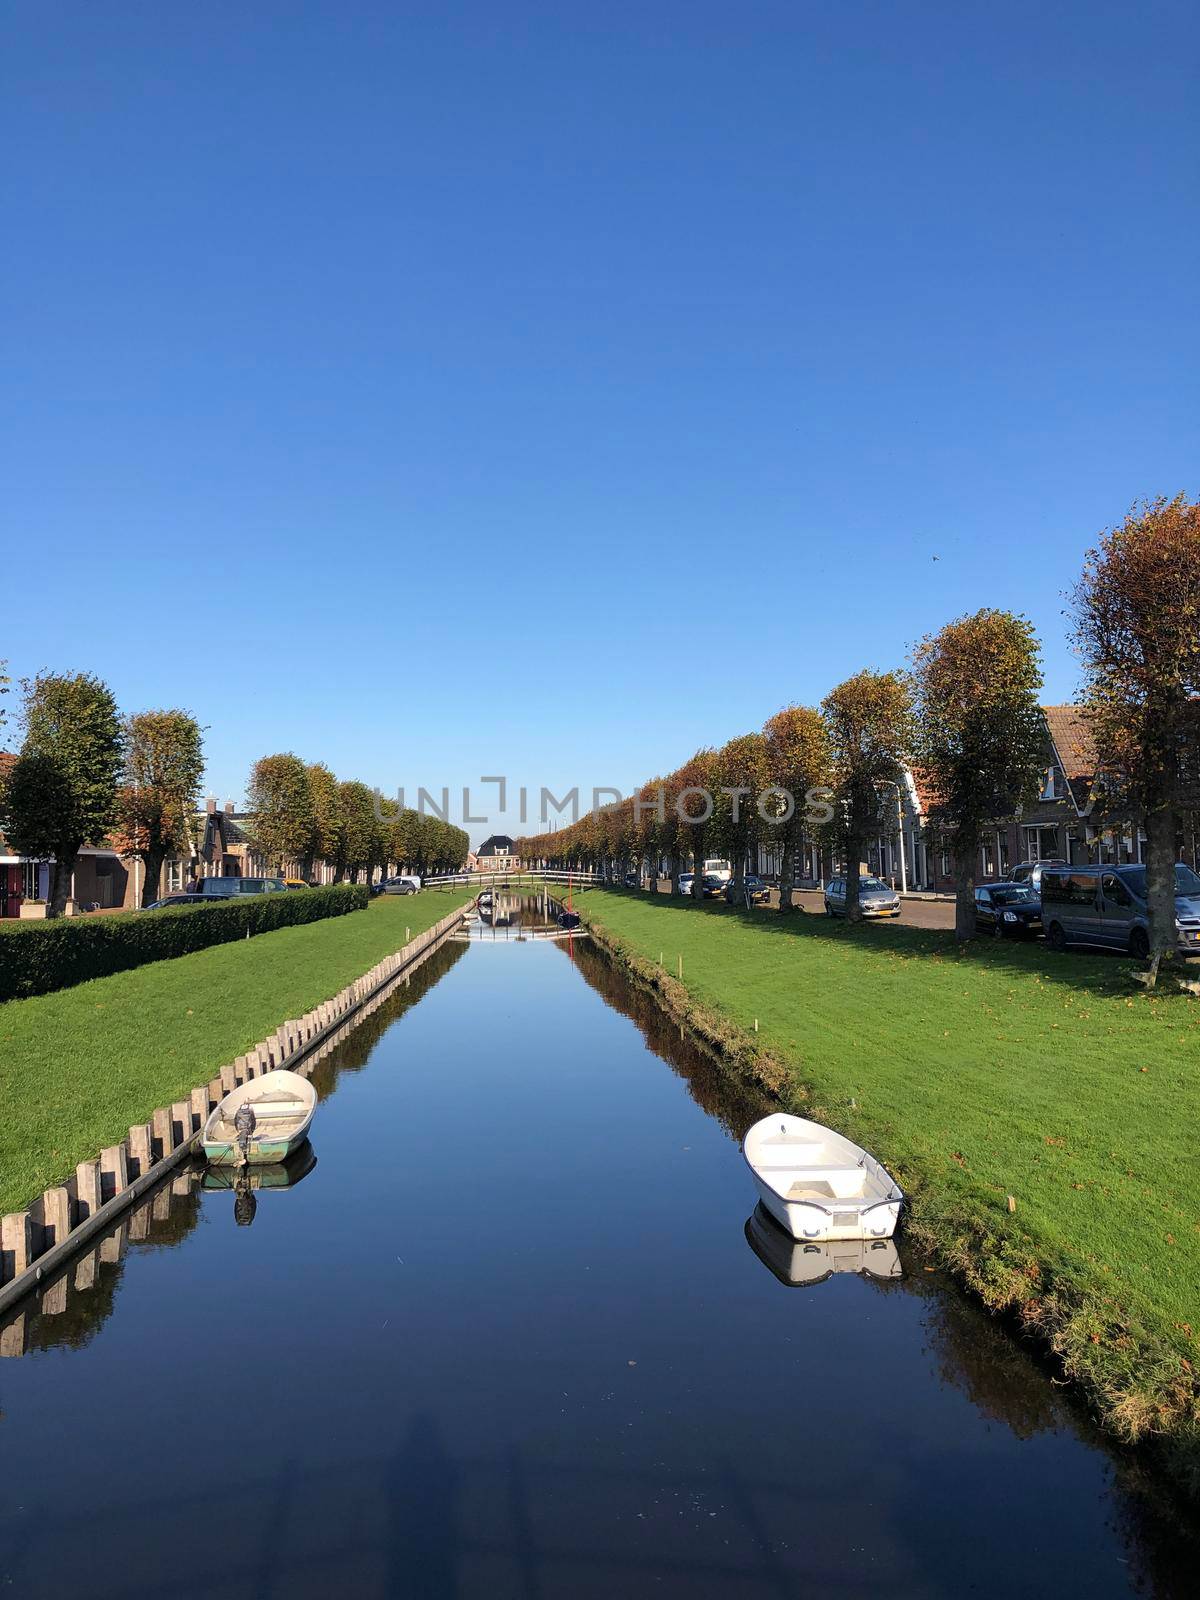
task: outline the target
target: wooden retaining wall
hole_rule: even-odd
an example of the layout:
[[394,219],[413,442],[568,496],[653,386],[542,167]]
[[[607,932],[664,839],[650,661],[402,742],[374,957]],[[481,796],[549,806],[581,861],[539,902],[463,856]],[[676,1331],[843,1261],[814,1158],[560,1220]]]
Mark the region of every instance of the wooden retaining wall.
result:
[[281,1066],[305,1075],[346,1036],[365,1014],[383,1002],[393,983],[420,962],[456,928],[467,913],[463,907],[445,917],[302,1018],[285,1021],[268,1038],[227,1065],[186,1098],[155,1110],[146,1122],[131,1126],[127,1138],[101,1151],[96,1160],[81,1162],[65,1183],[47,1190],[26,1211],[4,1215],[0,1222],[0,1312],[52,1275],[94,1235],[109,1233],[122,1214],[197,1148],[208,1114],[233,1087]]

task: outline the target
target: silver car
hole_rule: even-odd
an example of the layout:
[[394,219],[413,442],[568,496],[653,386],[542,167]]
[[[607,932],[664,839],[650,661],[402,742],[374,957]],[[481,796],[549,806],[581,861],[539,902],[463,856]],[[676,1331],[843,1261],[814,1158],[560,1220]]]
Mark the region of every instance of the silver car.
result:
[[[863,918],[899,917],[901,910],[900,898],[895,890],[878,878],[870,875],[861,875],[859,881],[859,904]],[[832,878],[826,885],[824,891],[824,902],[826,914],[830,916],[846,915],[846,880],[844,876]]]

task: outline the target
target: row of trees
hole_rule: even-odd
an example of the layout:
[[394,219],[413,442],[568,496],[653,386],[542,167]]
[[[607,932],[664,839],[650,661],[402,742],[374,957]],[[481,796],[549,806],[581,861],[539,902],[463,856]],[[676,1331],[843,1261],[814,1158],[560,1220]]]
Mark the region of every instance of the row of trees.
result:
[[[163,863],[176,855],[193,861],[198,857],[197,816],[204,769],[203,730],[194,716],[179,708],[150,710],[123,717],[109,688],[99,678],[84,674],[44,674],[24,683],[24,741],[0,788],[0,826],[16,852],[31,859],[52,861],[51,915],[63,912],[81,849],[110,842],[122,855],[140,858],[144,866],[143,905],[157,898]],[[466,832],[442,820],[381,801],[363,783],[338,781],[328,767],[285,754],[262,758],[251,771],[249,842],[276,871],[296,860],[308,877],[317,858],[333,863],[337,882],[396,862],[426,873],[459,868],[470,848]],[[0,672],[0,692],[8,686]]]
[[80,850],[111,838],[123,854],[139,857],[145,865],[144,900],[156,898],[162,865],[168,855],[193,851],[191,836],[204,766],[202,729],[191,713],[178,709],[147,711],[123,717],[108,686],[89,674],[43,675],[23,683],[25,736],[20,752],[0,787],[0,825],[16,852],[32,859],[52,859],[51,910],[56,916],[64,910]]
[[[729,855],[739,880],[752,847],[764,839],[782,846],[781,910],[790,910],[795,847],[807,836],[846,861],[848,913],[857,917],[859,865],[866,842],[895,810],[907,769],[918,770],[932,796],[931,820],[956,861],[956,932],[961,942],[975,933],[974,887],[984,829],[1035,799],[1046,763],[1039,643],[1028,620],[986,607],[919,641],[907,671],[861,671],[833,689],[817,707],[790,705],[771,718],[760,732],[740,735],[718,749],[702,748],[676,771],[650,781],[633,797],[558,832],[522,840],[521,855],[556,865],[611,866],[668,859],[676,884],[682,863],[719,850]],[[1084,671],[1079,703],[1090,713],[1103,783],[1103,806],[1114,814],[1138,814],[1145,825],[1153,971],[1175,955],[1174,869],[1181,813],[1200,801],[1200,505],[1179,497],[1138,506],[1089,553],[1072,598],[1073,640]],[[814,788],[830,791],[824,815],[802,803]],[[794,811],[781,794],[763,794],[772,787],[796,798]]]
[[337,881],[364,873],[368,878],[391,863],[425,874],[461,869],[467,858],[470,843],[465,831],[436,816],[396,805],[358,781],[339,781],[323,763],[308,764],[290,751],[261,757],[251,769],[247,798],[249,812],[248,843],[276,872],[295,862],[304,877],[310,877],[317,859],[333,864]]

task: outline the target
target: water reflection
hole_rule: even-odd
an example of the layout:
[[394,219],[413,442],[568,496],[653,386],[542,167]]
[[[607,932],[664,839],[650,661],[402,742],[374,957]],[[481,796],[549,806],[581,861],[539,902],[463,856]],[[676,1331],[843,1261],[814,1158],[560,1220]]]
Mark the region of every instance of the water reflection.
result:
[[[114,1312],[127,1254],[178,1246],[192,1234],[201,1218],[200,1193],[224,1189],[234,1192],[234,1224],[247,1225],[258,1214],[254,1191],[294,1188],[315,1170],[318,1156],[308,1140],[287,1164],[252,1168],[250,1184],[238,1186],[232,1168],[209,1167],[198,1160],[176,1170],[142,1198],[113,1228],[0,1318],[0,1358],[59,1348],[84,1349]],[[443,944],[411,976],[399,978],[358,1022],[332,1034],[311,1072],[319,1102],[331,1098],[342,1075],[360,1072],[382,1035],[453,967],[465,952],[458,946]]]
[[205,1168],[201,1186],[204,1191],[226,1190],[234,1194],[233,1214],[237,1226],[251,1226],[257,1214],[257,1191],[264,1189],[278,1190],[294,1188],[314,1170],[318,1160],[310,1142],[307,1138],[286,1162],[240,1166],[218,1165]]
[[886,1281],[902,1277],[903,1270],[897,1248],[892,1240],[860,1240],[834,1241],[821,1244],[792,1239],[768,1214],[760,1203],[745,1223],[745,1238],[754,1253],[780,1282],[790,1287],[809,1287],[823,1282],[838,1273],[855,1273]]
[[[149,1595],[383,1595],[637,1597],[719,1600],[886,1593],[890,1596],[1191,1594],[1195,1547],[1123,1457],[1110,1459],[1025,1347],[951,1290],[899,1241],[900,1276],[834,1268],[812,1293],[782,1293],[739,1234],[752,1191],[733,1144],[762,1107],[739,1093],[594,950],[575,953],[608,1010],[555,953],[533,942],[490,951],[451,945],[387,999],[317,1065],[319,1166],[285,1194],[259,1188],[255,1227],[235,1233],[226,1195],[204,1193],[202,1173],[185,1174],[109,1248],[89,1296],[124,1277],[121,1312],[89,1355],[0,1364],[12,1493],[0,1505],[0,1575],[15,1593]],[[64,1506],[63,1442],[78,1476],[105,1489]],[[253,1449],[229,1451],[230,1417],[254,1419]],[[777,1259],[789,1284],[809,1269]],[[42,1334],[72,1309],[43,1314]],[[32,1314],[20,1337],[40,1337]]]
[[[1111,1483],[1109,1524],[1121,1541],[1133,1591],[1171,1600],[1194,1595],[1200,1555],[1200,1533],[1194,1508],[1176,1496],[1171,1485],[1139,1452],[1116,1449],[1083,1409],[1059,1387],[1051,1364],[1029,1342],[966,1297],[903,1238],[870,1242],[880,1249],[878,1265],[862,1258],[856,1243],[837,1261],[824,1250],[811,1255],[782,1231],[758,1205],[743,1230],[752,1252],[787,1287],[811,1287],[849,1273],[874,1291],[920,1301],[928,1351],[944,1386],[966,1397],[978,1414],[1024,1443],[1039,1437],[1070,1437],[1109,1459]],[[648,1047],[668,1064],[685,1083],[692,1098],[737,1142],[772,1103],[755,1091],[731,1084],[708,1055],[662,1013],[652,994],[621,971],[599,946],[582,946],[576,960],[583,978],[613,1007],[635,1023]]]

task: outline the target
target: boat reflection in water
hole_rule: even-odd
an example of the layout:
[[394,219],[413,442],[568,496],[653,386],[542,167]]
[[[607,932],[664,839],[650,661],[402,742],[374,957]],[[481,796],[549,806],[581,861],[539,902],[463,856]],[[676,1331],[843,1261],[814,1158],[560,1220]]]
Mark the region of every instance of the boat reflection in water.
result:
[[239,1226],[248,1226],[253,1222],[257,1209],[256,1191],[293,1188],[312,1172],[318,1161],[310,1141],[306,1140],[286,1162],[242,1167],[208,1165],[200,1185],[205,1191],[228,1190],[234,1193],[234,1219]]
[[830,1241],[817,1243],[795,1240],[779,1226],[759,1203],[745,1224],[745,1236],[752,1250],[780,1282],[789,1287],[813,1286],[838,1273],[858,1273],[874,1279],[893,1280],[904,1275],[896,1245],[891,1239]]

